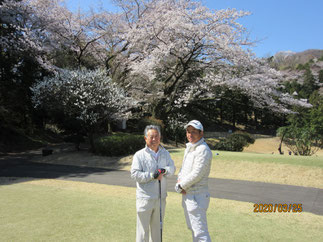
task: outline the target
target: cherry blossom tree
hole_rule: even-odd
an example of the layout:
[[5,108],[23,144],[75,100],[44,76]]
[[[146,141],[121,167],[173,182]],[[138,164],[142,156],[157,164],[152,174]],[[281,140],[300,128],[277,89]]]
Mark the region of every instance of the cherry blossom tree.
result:
[[[100,17],[100,13],[90,12],[84,13],[80,11],[73,13],[65,7],[65,0],[28,0],[14,1],[4,0],[0,7],[1,21],[7,26],[12,26],[16,28],[16,32],[20,38],[12,38],[12,36],[2,36],[0,42],[3,48],[9,48],[13,46],[18,50],[23,51],[29,50],[30,53],[35,53],[36,58],[46,69],[53,70],[58,66],[63,68],[60,57],[66,52],[71,56],[69,65],[74,68],[88,65],[92,68],[104,62],[106,54],[105,47],[98,42],[103,36],[97,31],[96,19]],[[90,61],[85,60],[90,59]]]
[[42,108],[48,111],[55,110],[61,112],[66,116],[78,120],[83,128],[88,132],[93,150],[93,134],[98,126],[105,125],[110,121],[121,119],[127,119],[134,104],[133,100],[125,95],[127,94],[114,83],[111,80],[107,75],[106,71],[99,69],[93,71],[83,70],[69,71],[65,70],[58,72],[52,77],[46,77],[36,85],[32,87],[33,97],[33,102],[36,108]]
[[[282,79],[280,73],[270,68],[265,61],[258,60],[249,49],[254,44],[248,40],[248,31],[238,23],[238,19],[246,16],[250,13],[233,9],[217,10],[211,10],[204,6],[199,1],[181,0],[156,0],[152,1],[138,0],[131,0],[127,1],[115,0],[116,4],[122,9],[122,28],[120,45],[125,51],[119,54],[124,60],[130,73],[127,84],[132,87],[131,83],[135,77],[141,81],[143,91],[151,83],[156,83],[155,88],[159,88],[161,104],[157,108],[164,108],[164,112],[161,116],[167,117],[174,107],[184,105],[191,100],[199,98],[201,93],[213,96],[209,89],[220,85],[239,90],[250,96],[255,105],[261,107],[265,106],[277,112],[289,112],[288,106],[292,104],[309,106],[302,100],[294,100],[290,95],[281,93],[277,91]],[[138,82],[134,83],[138,88]],[[194,74],[194,78],[189,78]]]
[[[24,0],[20,1],[16,1],[4,0],[0,7],[2,27],[5,29],[14,29],[11,34],[2,35],[0,41],[1,47],[6,51],[14,51],[21,54],[21,53],[28,52],[32,56],[46,69],[51,70],[52,66],[48,61],[46,57],[50,50],[49,46],[50,40],[48,37],[48,33],[47,26],[52,24],[52,25],[56,26],[51,19],[52,14],[48,14],[48,11],[43,10],[37,12],[33,5],[37,5],[35,1],[28,1]],[[47,1],[47,9],[51,9],[57,1]],[[42,6],[41,1],[37,1],[40,7]]]
[[[257,59],[250,50],[253,44],[248,37],[248,31],[237,21],[251,13],[233,9],[215,10],[208,9],[200,1],[186,0],[114,0],[121,11],[112,14],[106,11],[84,13],[80,11],[73,13],[66,8],[63,0],[27,0],[15,1],[3,0],[0,5],[2,29],[11,28],[15,29],[14,34],[0,35],[0,44],[3,50],[28,51],[43,68],[58,75],[62,75],[60,68],[79,68],[86,67],[93,70],[97,66],[106,66],[108,74],[114,82],[120,83],[134,99],[149,103],[152,112],[165,121],[174,119],[171,113],[184,107],[194,100],[205,98],[217,100],[219,96],[214,90],[219,86],[224,86],[229,89],[235,89],[249,97],[256,107],[265,107],[277,112],[290,112],[289,105],[309,106],[305,100],[295,100],[289,95],[278,91],[283,77],[281,73],[270,68],[265,61]],[[74,94],[69,93],[71,100],[76,98]],[[40,73],[40,80],[44,76]]]
[[[70,66],[76,68],[87,67],[93,69],[97,66],[102,66],[106,58],[107,52],[105,46],[100,42],[106,33],[98,31],[97,19],[101,18],[101,14],[93,12],[72,12],[63,6],[64,1],[56,0],[55,6],[49,9],[46,3],[46,0],[33,0],[34,4],[34,11],[38,13],[43,13],[50,14],[51,18],[49,22],[45,26],[48,36],[51,41],[51,45],[55,51],[51,53],[51,58],[58,60],[55,65],[60,66],[60,55],[65,52],[71,56],[70,63],[64,64],[68,67]],[[41,5],[37,2],[44,3]]]
[[[93,69],[99,66],[103,66],[107,54],[105,46],[99,40],[104,37],[100,31],[96,31],[98,27],[96,23],[99,18],[99,14],[93,12],[83,13],[81,11],[74,13],[68,10],[65,6],[63,0],[25,0],[15,1],[3,0],[0,5],[1,33],[0,37],[1,57],[9,57],[11,62],[10,68],[1,69],[1,79],[5,79],[3,83],[15,82],[15,91],[8,90],[12,85],[6,85],[6,89],[1,88],[4,93],[14,93],[22,86],[27,93],[26,98],[30,100],[30,86],[47,75],[53,74],[67,76],[66,72],[61,68],[75,68],[88,67]],[[35,65],[28,69],[28,73],[18,73],[22,66],[26,66],[25,61],[30,60]],[[92,125],[89,120],[94,114],[85,113],[90,116],[88,120],[83,116],[76,116],[81,119],[84,124]],[[34,75],[31,82],[25,85],[28,74]],[[71,115],[76,115],[77,109],[72,105],[72,110]],[[76,96],[68,92],[71,101]],[[55,106],[55,102],[50,103],[46,103],[48,108],[50,105]],[[34,101],[42,96],[35,94]],[[12,75],[4,75],[3,72],[10,72]],[[15,93],[11,99],[18,99]],[[46,81],[38,84],[41,86],[46,84]],[[91,109],[91,103],[87,103],[89,109]],[[36,67],[37,63],[42,69]],[[14,61],[12,55],[17,58]],[[87,76],[94,73],[89,72]],[[1,62],[6,60],[1,58]],[[83,76],[86,74],[82,70]],[[98,122],[97,119],[92,122]],[[107,95],[107,103],[109,95]],[[110,113],[106,109],[105,112]]]

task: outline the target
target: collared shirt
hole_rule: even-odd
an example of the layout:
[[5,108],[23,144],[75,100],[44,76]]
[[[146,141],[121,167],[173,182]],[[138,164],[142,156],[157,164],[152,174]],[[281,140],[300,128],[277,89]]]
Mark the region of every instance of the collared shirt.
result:
[[156,159],[154,160],[158,160],[158,159],[160,152],[161,149],[158,147],[158,151],[156,152],[151,149],[147,146],[147,149],[150,154]]

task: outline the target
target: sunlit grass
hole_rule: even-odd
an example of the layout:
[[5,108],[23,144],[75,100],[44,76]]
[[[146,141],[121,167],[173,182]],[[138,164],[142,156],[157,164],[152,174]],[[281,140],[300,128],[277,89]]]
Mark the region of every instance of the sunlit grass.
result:
[[[217,160],[224,161],[235,161],[261,163],[267,163],[282,164],[306,166],[323,168],[323,157],[319,156],[291,156],[287,155],[269,154],[263,154],[243,152],[216,151],[213,151],[213,158]],[[169,150],[173,158],[178,159],[183,159],[184,149],[173,149]]]
[[[135,241],[136,218],[135,203],[135,188],[131,188],[88,183],[54,180],[36,180],[8,185],[0,185],[0,235],[1,241]],[[276,213],[266,214],[253,212],[253,204],[212,198],[208,212],[209,230],[213,241],[323,241],[323,216],[314,215],[309,213]],[[191,233],[186,228],[183,210],[181,206],[181,195],[173,193],[168,195],[163,237],[165,241],[191,241]]]
[[[312,187],[323,188],[323,158],[319,156],[304,157],[298,156],[275,155],[269,154],[260,154],[241,152],[213,151],[213,157],[210,175],[210,177],[217,178],[243,180],[264,182],[282,184],[294,185]],[[184,149],[176,149],[170,150],[171,156],[175,163],[176,167],[180,168],[181,166],[184,153]],[[177,173],[180,171],[177,168]]]

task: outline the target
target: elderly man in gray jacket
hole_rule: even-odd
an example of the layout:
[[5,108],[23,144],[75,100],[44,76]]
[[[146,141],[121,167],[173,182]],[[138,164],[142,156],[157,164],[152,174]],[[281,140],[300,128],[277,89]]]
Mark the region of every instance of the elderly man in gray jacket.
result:
[[186,146],[182,167],[178,175],[178,179],[174,189],[178,192],[182,194],[182,204],[188,228],[192,231],[193,241],[211,241],[208,230],[206,212],[209,206],[210,196],[208,189],[208,176],[209,176],[212,158],[212,152],[203,139],[204,131],[202,124],[196,120],[192,120],[185,126],[186,130],[186,135],[189,142]]
[[[161,240],[161,227],[160,221],[163,221],[165,210],[167,191],[167,177],[173,175],[175,171],[174,163],[170,156],[169,152],[165,148],[160,145],[160,139],[161,135],[159,126],[150,125],[145,128],[144,136],[146,143],[146,147],[135,153],[131,168],[131,177],[135,180],[137,185],[136,194],[137,221],[136,240],[138,242],[144,242],[152,241],[157,242]],[[161,184],[161,202],[159,195],[159,181]],[[162,212],[162,218],[160,218],[160,208]]]

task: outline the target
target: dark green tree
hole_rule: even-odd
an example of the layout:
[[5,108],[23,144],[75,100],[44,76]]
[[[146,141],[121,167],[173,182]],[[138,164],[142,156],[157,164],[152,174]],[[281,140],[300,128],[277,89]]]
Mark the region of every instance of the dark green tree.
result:
[[293,114],[288,117],[288,125],[280,128],[277,131],[278,136],[282,139],[288,147],[294,154],[307,156],[312,155],[316,152],[321,148],[323,148],[323,97],[319,95],[318,91],[314,91],[309,98],[310,102],[313,106],[311,109],[294,109],[298,113]]
[[316,91],[310,96],[310,102],[313,106],[313,107],[310,111],[310,115],[309,113],[312,128],[318,133],[316,134],[323,137],[323,96],[318,93],[320,92]]
[[319,73],[319,82],[322,83],[323,83],[323,70],[320,70]]
[[306,69],[305,73],[304,74],[304,82],[302,86],[302,88],[299,93],[300,97],[308,99],[313,92],[318,89],[318,85],[316,84],[315,79],[310,69]]

